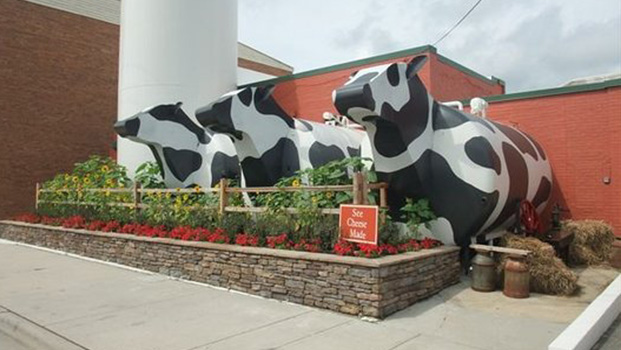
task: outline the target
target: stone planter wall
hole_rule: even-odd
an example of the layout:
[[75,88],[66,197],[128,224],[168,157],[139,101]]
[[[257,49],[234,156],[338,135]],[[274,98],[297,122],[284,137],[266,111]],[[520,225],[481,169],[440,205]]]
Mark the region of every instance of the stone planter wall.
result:
[[204,283],[262,296],[331,310],[348,314],[382,318],[436,293],[448,286],[458,282],[460,271],[458,256],[459,249],[455,247],[443,247],[372,259],[312,253],[199,242],[194,242],[62,228],[8,221],[0,221],[0,238],[54,249]]

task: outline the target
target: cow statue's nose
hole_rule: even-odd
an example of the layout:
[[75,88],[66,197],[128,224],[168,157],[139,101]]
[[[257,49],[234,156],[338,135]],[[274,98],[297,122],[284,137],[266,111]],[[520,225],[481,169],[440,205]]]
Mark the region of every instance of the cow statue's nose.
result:
[[122,137],[137,136],[140,125],[140,119],[130,119],[128,120],[123,120],[117,121],[114,125],[114,129],[117,134]]
[[350,108],[357,107],[371,110],[375,110],[375,104],[368,84],[358,84],[345,86],[335,91],[333,99],[335,107],[340,114],[347,115]]

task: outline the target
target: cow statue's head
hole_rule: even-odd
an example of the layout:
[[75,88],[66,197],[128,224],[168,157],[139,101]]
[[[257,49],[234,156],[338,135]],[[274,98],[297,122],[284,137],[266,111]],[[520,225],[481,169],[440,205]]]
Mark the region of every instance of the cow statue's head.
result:
[[272,96],[274,85],[269,86],[251,87],[244,88],[226,94],[216,101],[204,107],[200,108],[196,111],[196,115],[197,119],[201,125],[212,130],[217,133],[223,133],[230,136],[235,141],[239,141],[246,137],[256,134],[266,135],[266,133],[274,132],[277,130],[261,130],[261,127],[269,125],[266,117],[278,117],[284,126],[293,126],[294,121],[276,102]]
[[409,63],[399,62],[362,69],[353,73],[345,84],[333,92],[333,101],[338,111],[353,121],[364,126],[384,121],[391,122],[399,126],[409,124],[404,118],[412,118],[417,111],[411,109],[428,109],[427,92],[417,74],[427,60],[427,56],[416,56]]
[[148,146],[152,152],[162,172],[162,176],[167,187],[184,187],[193,185],[210,186],[223,175],[218,172],[213,174],[209,171],[199,171],[210,163],[213,167],[211,158],[206,158],[207,145],[213,145],[213,140],[205,130],[187,116],[181,107],[181,103],[176,104],[165,104],[148,108],[126,119],[116,122],[114,126],[116,133],[120,136]]
[[175,135],[183,136],[184,140],[179,140],[180,142],[189,143],[183,147],[179,146],[174,148],[187,148],[200,143],[205,144],[209,143],[210,139],[209,135],[205,133],[204,129],[191,120],[181,107],[183,103],[179,102],[176,104],[163,104],[148,108],[128,118],[118,121],[114,126],[116,133],[120,136],[146,145],[173,146],[167,143],[176,142]]

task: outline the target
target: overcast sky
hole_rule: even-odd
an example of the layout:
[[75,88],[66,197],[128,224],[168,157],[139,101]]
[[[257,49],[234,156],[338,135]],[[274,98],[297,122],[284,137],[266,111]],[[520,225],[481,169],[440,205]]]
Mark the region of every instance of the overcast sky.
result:
[[[621,0],[484,0],[465,21],[436,47],[439,53],[487,76],[493,75],[506,81],[507,93],[558,86],[573,78],[617,72],[621,72]],[[376,55],[433,43],[463,16],[477,0],[239,0],[239,40],[293,66],[299,72]]]

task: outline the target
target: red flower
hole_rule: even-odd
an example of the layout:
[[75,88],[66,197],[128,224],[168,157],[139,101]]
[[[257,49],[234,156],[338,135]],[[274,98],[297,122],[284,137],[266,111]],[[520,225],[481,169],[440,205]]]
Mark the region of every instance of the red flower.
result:
[[101,231],[108,232],[113,232],[117,231],[120,227],[120,225],[118,221],[108,221],[101,229]]
[[217,243],[229,243],[229,237],[225,235],[224,230],[220,228],[218,228],[206,238],[208,242]]
[[19,221],[29,223],[37,223],[41,222],[41,217],[35,214],[31,213],[25,213],[18,215],[12,220]]
[[285,249],[289,248],[291,244],[289,241],[286,233],[282,233],[281,235],[275,236],[270,236],[266,237],[267,245],[268,247],[276,249]]
[[337,254],[343,256],[353,255],[354,253],[354,246],[349,242],[344,240],[340,240],[334,245],[333,251]]
[[398,254],[399,252],[398,248],[393,245],[389,244],[382,244],[379,248],[381,253],[391,255]]
[[320,252],[321,250],[320,245],[321,247],[321,242],[319,239],[307,240],[303,239],[298,243],[294,244],[293,247],[294,250],[312,252]]
[[425,237],[420,243],[423,249],[430,249],[437,246],[439,246],[442,244],[438,240],[432,239],[428,237]]
[[379,257],[382,253],[382,249],[379,247],[375,245],[369,244],[358,244],[359,252],[358,250],[355,255],[362,256],[369,258],[374,257]]
[[235,244],[243,246],[258,246],[259,242],[259,238],[257,235],[245,234],[237,234],[235,238]]
[[104,221],[96,220],[95,220],[91,222],[85,227],[89,230],[94,231],[100,231],[106,223]]
[[63,220],[62,222],[62,226],[66,228],[81,228],[85,227],[86,223],[83,217],[76,215],[77,216],[72,216]]

